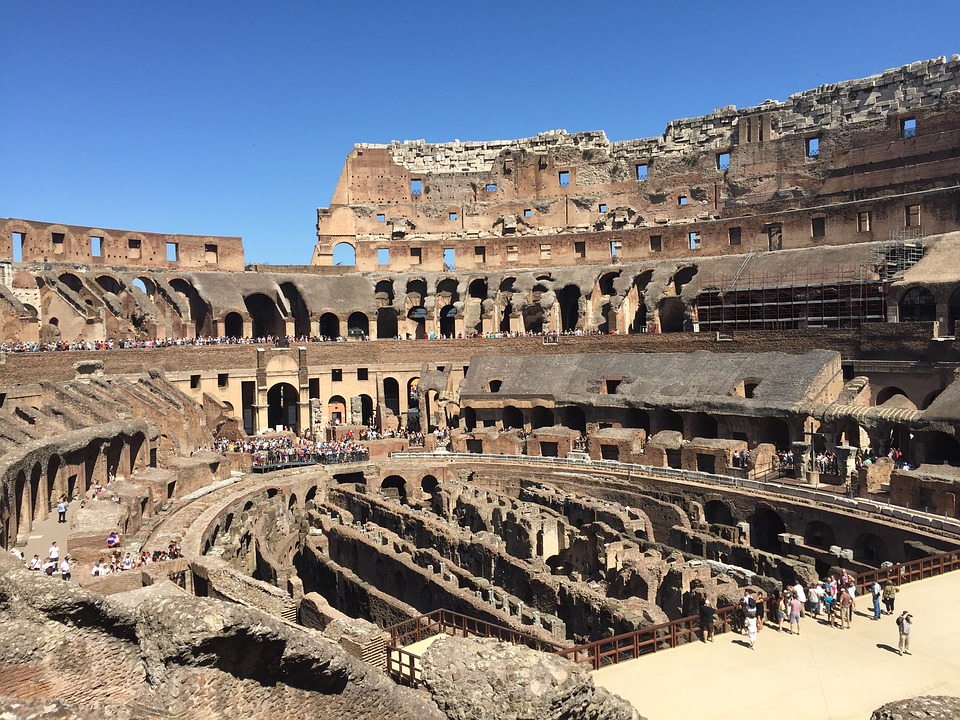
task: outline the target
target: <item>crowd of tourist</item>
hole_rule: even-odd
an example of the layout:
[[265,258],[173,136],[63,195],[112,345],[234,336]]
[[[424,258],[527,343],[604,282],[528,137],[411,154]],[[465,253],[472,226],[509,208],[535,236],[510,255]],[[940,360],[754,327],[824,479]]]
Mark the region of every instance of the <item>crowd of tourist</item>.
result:
[[315,438],[312,431],[308,430],[298,435],[290,434],[266,438],[256,437],[237,440],[219,439],[215,441],[215,451],[222,453],[232,452],[251,454],[254,467],[290,464],[324,464],[363,461],[369,459],[369,451],[350,431],[339,441],[323,441]]

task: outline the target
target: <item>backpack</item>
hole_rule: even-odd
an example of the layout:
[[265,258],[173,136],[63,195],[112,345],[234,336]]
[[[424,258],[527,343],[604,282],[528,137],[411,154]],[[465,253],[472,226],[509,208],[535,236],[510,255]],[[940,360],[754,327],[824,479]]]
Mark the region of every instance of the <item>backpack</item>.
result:
[[898,628],[902,626],[903,617],[902,616],[898,616],[896,619],[896,624],[898,627]]

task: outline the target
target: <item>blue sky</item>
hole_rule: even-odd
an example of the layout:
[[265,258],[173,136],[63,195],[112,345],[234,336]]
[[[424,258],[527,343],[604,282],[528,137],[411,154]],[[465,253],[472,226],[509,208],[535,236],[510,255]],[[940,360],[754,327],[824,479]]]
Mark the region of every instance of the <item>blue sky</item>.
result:
[[0,216],[153,232],[243,236],[248,263],[309,264],[315,240],[316,207],[328,205],[345,157],[356,142],[487,140],[526,137],[548,129],[603,130],[613,140],[659,135],[671,119],[701,115],[728,104],[748,106],[828,83],[869,75],[917,60],[960,52],[960,1],[799,3],[739,2],[567,2],[328,2],[301,0],[271,3],[243,1],[81,2],[0,0],[0,158]]

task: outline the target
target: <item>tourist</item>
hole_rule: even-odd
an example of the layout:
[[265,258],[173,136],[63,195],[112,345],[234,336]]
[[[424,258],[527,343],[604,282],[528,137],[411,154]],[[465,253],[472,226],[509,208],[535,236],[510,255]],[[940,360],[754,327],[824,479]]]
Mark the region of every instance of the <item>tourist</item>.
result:
[[885,585],[883,591],[883,600],[887,613],[891,615],[893,614],[895,606],[895,597],[898,589],[891,580],[888,580]]
[[71,565],[69,557],[65,556],[61,564],[60,565],[60,569],[62,580],[67,581],[71,580]]
[[849,592],[847,587],[843,587],[840,592],[839,601],[841,620],[841,627],[844,629],[850,629],[853,606],[853,599]]
[[882,614],[881,607],[881,603],[882,589],[878,581],[875,580],[871,588],[871,594],[873,606],[873,620],[879,620]]
[[798,635],[800,634],[800,622],[802,611],[802,604],[799,598],[795,595],[793,595],[789,603],[789,619],[790,633]]
[[897,624],[899,632],[899,636],[898,651],[901,656],[905,654],[910,655],[910,635],[912,627],[912,615],[907,611],[903,611],[897,619]]
[[48,551],[48,559],[55,563],[59,563],[59,558],[60,552],[56,542],[53,542],[50,547]]
[[710,641],[714,641],[715,616],[716,610],[711,604],[709,598],[706,598],[700,608],[699,615],[701,631],[701,638],[702,642]]
[[39,556],[39,554],[35,554],[30,562],[29,567],[30,571],[40,571],[42,567],[43,563]]
[[807,601],[806,594],[802,583],[798,580],[792,589],[795,596],[799,601],[801,606],[801,616],[802,614],[802,610]]
[[759,627],[757,615],[755,614],[752,616],[745,617],[745,633],[747,637],[750,649],[755,649],[755,645]]
[[66,523],[66,518],[67,504],[64,497],[61,497],[60,501],[59,501],[57,506],[58,514],[58,523]]
[[787,613],[789,600],[791,596],[786,589],[779,594],[775,613],[777,622],[778,632],[782,632],[782,625]]
[[115,548],[121,544],[120,538],[117,532],[115,530],[109,534],[107,539],[106,544],[108,548]]

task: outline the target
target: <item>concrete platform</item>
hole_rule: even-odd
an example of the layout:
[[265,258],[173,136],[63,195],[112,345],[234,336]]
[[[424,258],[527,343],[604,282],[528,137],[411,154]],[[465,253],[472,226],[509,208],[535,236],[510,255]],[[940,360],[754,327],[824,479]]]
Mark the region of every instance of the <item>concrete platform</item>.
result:
[[630,701],[647,720],[673,720],[692,718],[699,720],[793,716],[805,718],[867,720],[874,709],[890,701],[921,695],[960,695],[960,571],[902,586],[896,598],[896,614],[905,609],[915,616],[909,657],[897,654],[898,632],[894,616],[885,615],[873,622],[871,598],[858,598],[851,630],[839,630],[805,616],[798,637],[766,626],[758,636],[755,650],[750,650],[742,636],[733,634],[717,635],[714,643],[694,643],[602,669],[593,673],[596,683]]

